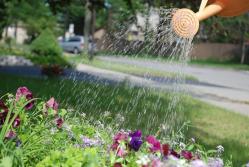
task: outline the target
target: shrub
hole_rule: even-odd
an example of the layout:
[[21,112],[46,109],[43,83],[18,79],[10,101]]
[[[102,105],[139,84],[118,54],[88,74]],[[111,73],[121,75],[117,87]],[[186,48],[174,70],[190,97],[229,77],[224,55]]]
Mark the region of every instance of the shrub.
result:
[[62,50],[57,41],[55,37],[52,32],[48,29],[46,29],[32,42],[31,47],[31,52],[37,55],[42,56],[61,56],[62,54]]

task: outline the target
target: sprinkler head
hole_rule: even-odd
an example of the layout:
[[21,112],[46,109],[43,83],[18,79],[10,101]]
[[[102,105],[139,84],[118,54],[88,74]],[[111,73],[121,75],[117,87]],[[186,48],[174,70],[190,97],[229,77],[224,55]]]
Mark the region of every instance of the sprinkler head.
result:
[[173,16],[171,23],[173,29],[176,34],[181,37],[186,38],[193,38],[196,34],[198,32],[199,26],[199,21],[196,15],[192,10],[183,8],[185,9],[180,9],[176,10]]

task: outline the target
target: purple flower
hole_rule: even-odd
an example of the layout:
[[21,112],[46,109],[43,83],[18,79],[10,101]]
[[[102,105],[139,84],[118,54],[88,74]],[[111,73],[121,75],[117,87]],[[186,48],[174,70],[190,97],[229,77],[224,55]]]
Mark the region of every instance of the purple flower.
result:
[[141,138],[142,137],[142,133],[141,130],[138,130],[134,132],[129,134],[130,137],[136,137]]
[[88,147],[97,146],[101,145],[101,141],[100,141],[96,139],[91,139],[85,136],[82,136],[80,137],[83,143],[82,147],[83,146],[84,147]]
[[[50,98],[46,103],[46,107],[49,108],[54,109],[52,110],[58,111],[58,106],[59,106],[58,102],[54,99],[54,97]],[[57,113],[58,112],[54,113],[57,114]]]
[[130,145],[131,149],[135,150],[133,151],[138,151],[141,146],[143,142],[141,138],[142,136],[142,134],[140,130],[138,130],[134,132],[129,134],[129,135],[131,138],[129,145]]
[[152,152],[162,151],[161,150],[161,145],[159,141],[153,136],[148,136],[146,139],[147,142],[151,145],[150,150]]
[[[25,87],[20,87],[17,89],[16,96],[16,101],[18,101],[23,95],[26,99],[27,100],[31,100],[33,97],[32,92],[27,89],[29,88]],[[25,107],[26,110],[28,110],[32,109],[34,102],[33,100],[32,102],[28,103]]]
[[246,167],[249,167],[249,161],[246,165]]
[[224,165],[223,160],[219,158],[209,158],[208,161],[208,167],[223,167]]
[[193,156],[191,152],[187,151],[184,151],[184,149],[181,153],[181,154],[185,159],[190,160],[194,157]]
[[56,118],[56,120],[55,121],[58,128],[61,128],[63,124],[64,120],[61,118]]

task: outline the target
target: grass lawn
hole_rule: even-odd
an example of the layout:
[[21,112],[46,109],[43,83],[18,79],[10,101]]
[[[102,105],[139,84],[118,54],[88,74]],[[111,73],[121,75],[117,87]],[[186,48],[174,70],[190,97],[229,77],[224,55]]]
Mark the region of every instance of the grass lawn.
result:
[[[227,69],[242,70],[249,70],[249,64],[241,64],[237,61],[232,60],[222,61],[211,59],[208,59],[204,60],[191,60],[189,63],[189,65],[194,65],[210,67],[221,68]],[[140,56],[132,55],[127,55],[125,56],[129,57],[133,59],[140,60],[146,60],[151,61],[156,60],[162,62],[176,61],[177,60],[170,59],[167,57],[158,57],[150,55],[144,55]],[[108,56],[108,53],[107,55],[104,56]]]
[[[4,74],[0,74],[0,95],[10,92],[14,93],[19,86],[26,86],[33,91],[34,95],[38,97],[44,97],[48,98],[52,96],[59,100],[60,104],[66,107],[73,108],[79,112],[85,112],[90,118],[95,119],[101,118],[105,111],[109,111],[111,114],[110,121],[118,115],[118,113],[126,117],[123,126],[130,128],[140,128],[148,131],[157,131],[164,118],[170,115],[167,110],[168,105],[171,97],[169,93],[165,92],[160,92],[153,90],[147,90],[139,88],[130,88],[121,85],[117,86],[107,86],[96,84],[92,84],[84,82],[79,83],[75,81],[51,79],[39,79],[20,77]],[[230,158],[231,153],[233,157],[234,166],[240,166],[249,160],[248,154],[249,150],[249,118],[244,116],[233,113],[217,107],[214,107],[205,103],[195,100],[189,97],[183,97],[182,102],[183,111],[175,113],[175,119],[179,122],[190,120],[192,124],[186,134],[189,137],[195,137],[197,141],[203,144],[209,148],[214,148],[218,145],[222,144],[225,148],[225,158]]]
[[221,68],[229,69],[240,70],[249,70],[249,65],[247,64],[243,64],[237,63],[233,61],[225,61],[209,60],[191,60],[190,64],[202,66],[212,67]]
[[[86,57],[82,56],[67,56],[67,60],[72,63],[75,64],[80,62],[81,63],[104,69],[121,72],[139,76],[145,76],[162,77],[173,78],[177,77],[177,73],[161,71],[159,70],[155,70],[148,68],[141,67],[133,65],[124,64],[120,63],[116,63],[98,59],[98,57],[95,57],[93,61],[89,61]],[[190,80],[196,80],[198,79],[193,76],[187,75],[186,74],[185,79]]]

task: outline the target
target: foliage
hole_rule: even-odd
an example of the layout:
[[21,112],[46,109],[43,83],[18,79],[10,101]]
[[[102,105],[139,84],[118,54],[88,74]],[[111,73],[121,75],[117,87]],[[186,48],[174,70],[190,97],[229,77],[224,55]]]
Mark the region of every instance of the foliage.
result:
[[[33,98],[33,93],[26,87],[19,87],[16,92],[15,96],[11,94],[7,94],[0,99],[0,128],[0,148],[1,152],[0,157],[2,164],[9,165],[13,162],[13,166],[39,166],[87,166],[91,167],[100,166],[114,166],[118,164],[122,166],[130,166],[137,167],[147,165],[157,164],[155,167],[162,165],[178,164],[191,164],[197,160],[204,164],[206,160],[209,166],[219,163],[223,167],[223,161],[219,158],[224,149],[222,146],[218,146],[216,150],[211,150],[207,151],[193,140],[188,144],[180,143],[176,141],[166,140],[169,143],[163,144],[151,134],[144,138],[140,130],[132,132],[118,131],[114,136],[111,145],[109,132],[106,131],[104,125],[100,123],[95,128],[86,120],[85,116],[78,115],[75,117],[64,109],[59,109],[59,103],[52,97],[46,102],[39,99]],[[214,155],[214,159],[209,157]],[[107,149],[108,147],[112,150]],[[46,154],[52,152],[48,155]]]
[[55,31],[57,30],[53,28],[56,27],[56,20],[54,16],[52,14],[49,9],[45,4],[44,1],[39,0],[35,1],[31,0],[11,0],[13,1],[9,1],[6,3],[7,7],[7,12],[8,16],[7,21],[8,19],[8,24],[11,25],[21,23],[21,25],[25,27],[30,38],[29,40],[32,40],[40,34],[44,29],[49,28]]
[[38,56],[52,56],[57,57],[62,55],[62,50],[52,32],[48,29],[46,29],[32,42],[31,47],[31,52],[37,55]]
[[84,166],[95,167],[101,166],[99,162],[99,158],[97,154],[98,154],[95,148],[88,148],[84,150],[83,150],[79,148],[72,147],[68,147],[65,151],[61,151],[55,150],[57,151],[52,151],[50,155],[49,155],[43,160],[36,165],[38,167],[49,167],[53,166],[60,167],[58,166],[71,167],[80,167]]
[[204,21],[203,23],[202,36],[207,41],[212,42],[231,43],[237,43],[235,44],[241,43],[244,36],[248,38],[248,31],[246,31],[246,28],[248,28],[249,24],[248,20],[249,18],[248,14],[243,15],[228,19],[229,18],[216,17],[212,17]]

